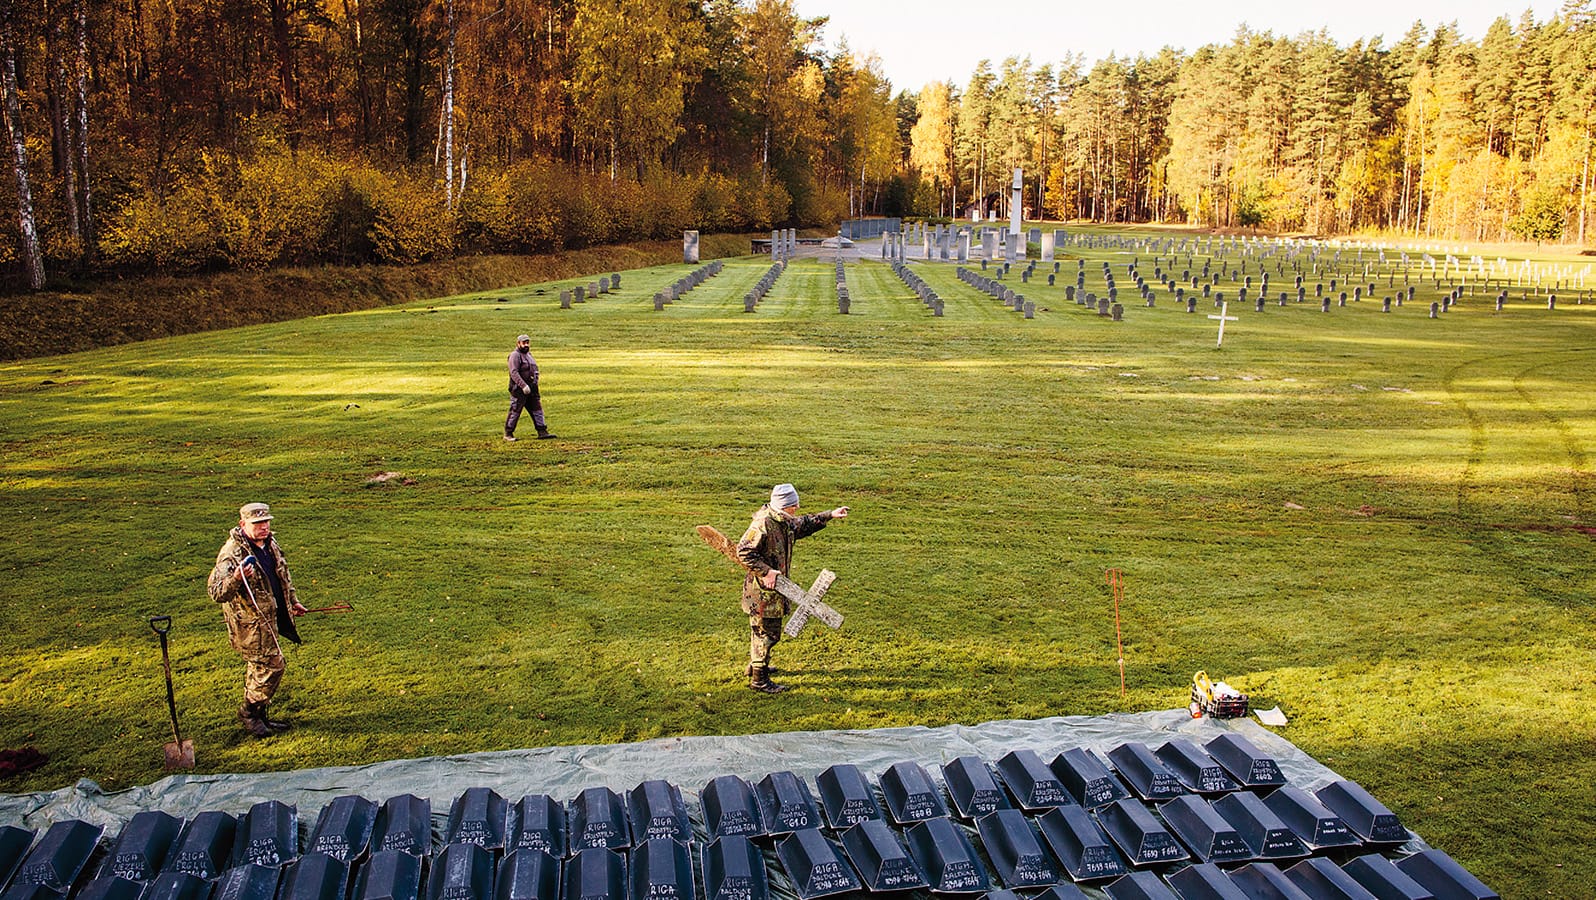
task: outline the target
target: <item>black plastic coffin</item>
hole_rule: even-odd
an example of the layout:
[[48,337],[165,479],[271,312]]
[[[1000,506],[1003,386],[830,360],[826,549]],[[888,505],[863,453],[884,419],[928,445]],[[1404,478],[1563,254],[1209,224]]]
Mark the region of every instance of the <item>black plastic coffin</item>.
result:
[[1379,900],[1361,885],[1349,874],[1330,860],[1323,858],[1312,858],[1298,863],[1285,870],[1286,876],[1298,887],[1315,900]]
[[930,890],[934,892],[960,894],[986,892],[989,888],[990,878],[973,845],[965,833],[950,820],[945,818],[928,820],[910,827],[905,833],[910,852],[927,876]]
[[690,852],[687,844],[670,837],[659,837],[640,842],[630,856],[630,900],[694,900],[695,893]]
[[1209,754],[1246,788],[1269,788],[1284,785],[1286,780],[1275,759],[1258,748],[1242,735],[1234,733],[1225,733],[1208,742],[1205,747]]
[[427,856],[431,849],[431,809],[430,800],[407,794],[391,797],[382,804],[375,823],[372,842],[373,851],[396,850],[419,856]]
[[1004,889],[996,889],[988,892],[981,900],[1024,900],[1018,894],[1012,891]]
[[227,866],[238,822],[230,815],[219,811],[207,811],[200,813],[187,822],[163,865],[163,870],[178,872],[214,880]]
[[1429,849],[1399,860],[1396,867],[1443,900],[1500,900],[1499,895],[1441,850]]
[[1144,743],[1130,742],[1117,747],[1107,753],[1109,760],[1120,776],[1136,795],[1147,801],[1163,801],[1187,793],[1187,789],[1169,768]]
[[474,843],[451,843],[446,845],[432,862],[428,879],[427,900],[491,900],[495,873],[494,862],[491,852]]
[[938,787],[924,768],[911,760],[894,764],[881,774],[880,781],[888,812],[894,823],[903,826],[933,818],[947,816],[948,811]]
[[489,788],[477,787],[468,789],[451,803],[445,834],[445,842],[473,844],[488,850],[503,850],[506,844],[508,805],[504,798]]
[[124,826],[99,869],[99,877],[113,876],[138,882],[151,881],[159,871],[182,829],[182,820],[158,810],[147,810],[135,814]]
[[1366,842],[1381,844],[1398,844],[1408,840],[1408,833],[1396,815],[1355,782],[1342,780],[1318,789],[1315,795],[1320,802],[1333,813],[1341,817],[1348,827]]
[[959,816],[967,820],[973,820],[1000,809],[1011,808],[1011,804],[1004,790],[982,759],[974,756],[961,756],[941,766],[947,789]]
[[889,826],[881,819],[869,819],[842,833],[841,843],[867,890],[882,892],[924,888],[928,886],[926,876]]
[[1212,806],[1236,831],[1259,860],[1293,859],[1310,855],[1310,851],[1298,836],[1254,794],[1247,792],[1237,792],[1216,799]]
[[1050,887],[1045,891],[1035,897],[1034,900],[1089,900],[1079,888],[1069,884],[1058,884]]
[[169,871],[160,872],[146,887],[141,897],[145,900],[206,900],[211,892],[211,884],[204,879],[191,875]]
[[752,787],[739,776],[725,775],[714,778],[706,786],[700,796],[707,831],[712,839],[724,836],[763,836],[767,833]]
[[1009,889],[1048,886],[1059,882],[1060,878],[1055,866],[1029,821],[1020,810],[1009,809],[997,811],[977,820],[977,829],[985,849],[1001,882]]
[[860,890],[862,886],[857,876],[836,845],[817,828],[806,828],[794,831],[776,843],[776,852],[800,900],[805,900],[850,891]]
[[1264,798],[1265,805],[1308,845],[1313,850],[1362,845],[1360,838],[1350,830],[1345,821],[1326,807],[1315,796],[1288,784]]
[[0,826],[0,888],[4,888],[28,851],[35,835],[34,831],[14,826]]
[[1111,900],[1182,900],[1154,874],[1150,872],[1133,872],[1105,886],[1104,891]]
[[353,896],[354,900],[418,900],[421,892],[422,866],[422,857],[400,850],[386,850],[372,853],[361,868],[356,882]]
[[27,884],[15,882],[0,895],[0,900],[66,900],[66,893],[55,891],[41,884]]
[[675,786],[664,780],[648,780],[628,792],[627,801],[633,844],[639,845],[648,840],[663,838],[684,842],[691,842],[692,834],[691,826],[682,792]]
[[1136,800],[1124,799],[1104,807],[1097,813],[1100,823],[1125,853],[1132,866],[1152,865],[1187,860],[1189,855],[1174,835],[1161,824],[1146,807]]
[[1195,795],[1184,795],[1162,805],[1158,810],[1165,821],[1199,861],[1206,863],[1233,863],[1255,859],[1255,852],[1241,837],[1233,826],[1205,800]]
[[739,835],[725,835],[712,841],[704,849],[702,863],[705,900],[768,900],[769,888],[763,855],[749,838]]
[[591,848],[576,852],[565,864],[562,880],[563,900],[627,900],[625,858],[618,852],[602,848]]
[[600,848],[616,850],[625,849],[631,845],[630,834],[624,803],[618,793],[602,786],[584,789],[571,803],[568,812],[569,839],[572,852]]
[[1378,854],[1368,854],[1349,861],[1343,867],[1344,871],[1355,879],[1360,885],[1381,900],[1437,900],[1436,895],[1399,869],[1393,862]]
[[330,855],[322,853],[307,853],[285,867],[283,881],[278,900],[341,900],[345,898],[349,880],[349,864]]
[[1056,756],[1049,766],[1076,802],[1089,809],[1095,809],[1129,796],[1126,789],[1095,754],[1082,748],[1072,748]]
[[561,865],[559,859],[544,850],[527,848],[513,851],[507,855],[498,867],[494,896],[496,900],[559,900]]
[[22,860],[12,881],[13,885],[40,885],[53,891],[66,893],[81,874],[95,850],[103,831],[101,827],[77,820],[64,820],[51,825]]
[[819,828],[820,816],[806,783],[792,772],[783,771],[769,774],[757,784],[755,791],[762,818],[770,834],[780,835],[806,829]]
[[74,895],[74,900],[138,900],[146,885],[139,881],[134,881],[114,875],[103,875],[88,882]]
[[1249,900],[1249,896],[1236,885],[1223,870],[1213,863],[1204,863],[1183,868],[1167,877],[1168,884],[1179,896],[1181,900]]
[[507,826],[508,836],[507,850],[531,849],[540,850],[559,859],[565,857],[567,846],[565,809],[546,794],[529,794],[509,809]]
[[872,787],[858,767],[850,764],[838,764],[830,767],[820,773],[816,779],[822,809],[830,828],[841,831],[866,821],[883,819],[883,814]]
[[1237,868],[1229,873],[1232,882],[1242,890],[1247,900],[1317,900],[1314,896],[1302,888],[1281,869],[1272,863],[1258,862]]
[[251,864],[246,864],[227,869],[213,885],[210,900],[273,900],[282,875],[282,868]]
[[1057,777],[1034,751],[1027,749],[1019,749],[1006,754],[997,761],[996,769],[1021,809],[1029,811],[1039,811],[1073,803]]
[[379,810],[375,803],[357,795],[345,795],[335,799],[323,806],[319,813],[306,846],[307,851],[324,853],[350,863],[362,857],[370,846]]
[[296,807],[276,801],[263,801],[252,806],[248,812],[239,819],[231,862],[234,866],[249,863],[271,866],[279,866],[289,863],[298,856],[298,820]]
[[1038,824],[1046,842],[1071,878],[1077,882],[1118,877],[1126,874],[1127,868],[1124,860],[1089,812],[1077,806],[1068,806],[1050,809],[1039,817]]
[[1229,773],[1202,748],[1187,740],[1177,739],[1166,742],[1154,753],[1189,791],[1205,794],[1218,794],[1238,790],[1242,787]]
[[1259,862],[1246,865],[1230,872],[1230,878],[1249,900],[1314,900],[1304,892],[1274,864]]

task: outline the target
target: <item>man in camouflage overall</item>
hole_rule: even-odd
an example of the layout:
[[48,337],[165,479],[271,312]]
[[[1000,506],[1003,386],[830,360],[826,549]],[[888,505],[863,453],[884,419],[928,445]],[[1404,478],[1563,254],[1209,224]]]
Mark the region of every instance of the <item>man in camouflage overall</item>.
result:
[[737,556],[748,568],[742,594],[742,608],[749,617],[751,632],[750,657],[746,671],[751,689],[764,693],[780,693],[788,688],[770,679],[771,648],[781,639],[783,617],[790,612],[791,603],[774,589],[777,574],[788,575],[794,542],[823,528],[830,520],[848,517],[848,507],[802,516],[798,515],[799,495],[792,484],[779,484],[772,489],[770,502],[755,512],[750,526],[737,544]]
[[283,555],[272,534],[270,509],[266,503],[249,503],[240,508],[240,524],[229,533],[207,582],[211,599],[220,604],[232,646],[245,660],[244,700],[237,713],[245,729],[254,737],[266,737],[289,728],[289,723],[267,718],[267,707],[277,689],[286,666],[278,637],[301,642],[292,618],[308,611],[299,602]]

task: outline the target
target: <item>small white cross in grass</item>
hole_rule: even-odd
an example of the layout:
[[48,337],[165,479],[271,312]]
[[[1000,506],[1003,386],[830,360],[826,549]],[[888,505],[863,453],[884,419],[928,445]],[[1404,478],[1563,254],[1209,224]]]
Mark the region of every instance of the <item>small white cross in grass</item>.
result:
[[1227,315],[1228,309],[1228,301],[1223,301],[1220,315],[1211,315],[1206,316],[1211,320],[1218,320],[1219,322],[1217,347],[1222,347],[1225,323],[1228,321],[1239,321],[1239,317],[1232,317]]

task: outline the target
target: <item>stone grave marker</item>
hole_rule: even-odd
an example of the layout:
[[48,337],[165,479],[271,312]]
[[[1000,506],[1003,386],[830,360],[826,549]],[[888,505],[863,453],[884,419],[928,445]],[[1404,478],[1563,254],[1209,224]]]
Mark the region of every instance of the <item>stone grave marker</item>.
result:
[[695,230],[688,230],[683,232],[683,258],[685,264],[696,265],[700,262],[699,247],[699,232]]

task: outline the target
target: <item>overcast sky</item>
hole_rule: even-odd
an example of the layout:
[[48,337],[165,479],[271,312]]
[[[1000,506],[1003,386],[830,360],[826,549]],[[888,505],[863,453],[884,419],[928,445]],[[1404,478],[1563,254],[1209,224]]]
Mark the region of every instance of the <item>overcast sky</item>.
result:
[[991,59],[995,71],[1006,56],[1029,56],[1034,64],[1055,63],[1073,51],[1084,54],[1088,65],[1113,53],[1123,56],[1155,53],[1165,45],[1190,51],[1209,43],[1227,43],[1243,23],[1255,30],[1290,36],[1323,28],[1342,46],[1361,38],[1383,37],[1386,47],[1398,40],[1416,20],[1432,30],[1439,23],[1456,22],[1465,38],[1479,40],[1493,20],[1505,14],[1515,25],[1526,8],[1533,10],[1536,21],[1547,21],[1561,6],[1560,0],[1500,0],[1332,0],[1322,3],[1269,0],[1131,0],[1072,2],[1065,0],[999,0],[993,3],[944,0],[794,0],[797,12],[804,17],[830,16],[822,37],[832,50],[845,38],[855,54],[877,53],[895,90],[917,91],[927,82],[947,79],[963,86],[979,59]]

